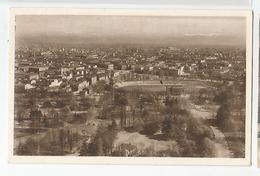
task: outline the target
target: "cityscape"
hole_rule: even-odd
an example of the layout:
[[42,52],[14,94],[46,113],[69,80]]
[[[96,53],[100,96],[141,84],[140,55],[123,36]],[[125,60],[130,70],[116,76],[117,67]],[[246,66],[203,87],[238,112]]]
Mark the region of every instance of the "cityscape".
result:
[[[243,30],[237,30],[233,33],[232,25],[236,28],[238,23],[245,28],[243,18],[206,19],[206,23],[202,17],[194,20],[199,20],[202,25],[188,30],[181,38],[179,30],[171,35],[175,25],[160,22],[161,27],[149,28],[143,23],[143,18],[139,24],[137,19],[117,19],[117,17],[98,17],[94,20],[90,19],[95,35],[91,37],[86,37],[86,33],[82,40],[74,36],[76,30],[80,30],[75,22],[75,28],[67,26],[70,31],[55,37],[42,35],[49,35],[54,28],[37,28],[29,26],[34,35],[21,38],[22,33],[28,31],[26,27],[19,29],[19,20],[23,22],[26,17],[22,16],[17,18],[16,33],[15,63],[14,136],[14,154],[26,156],[77,156],[81,157],[92,156],[149,157],[170,157],[245,158],[246,58],[246,50]],[[122,29],[111,37],[110,32],[116,27],[121,28],[124,23],[116,22],[128,20],[132,28]],[[221,37],[215,32],[229,31],[234,35],[240,33],[239,37],[226,37],[228,32]],[[208,31],[203,28],[212,22],[216,25],[221,25],[218,20],[225,22],[221,27],[214,26]],[[112,27],[104,29],[103,25],[107,25],[109,19]],[[203,30],[203,34],[194,34],[193,30]],[[27,20],[37,20],[41,17],[31,16]],[[73,18],[63,18],[70,25]],[[171,30],[160,29],[167,24]],[[65,21],[55,25],[62,25],[65,32]],[[156,19],[151,18],[149,23],[155,23]],[[179,22],[179,27],[186,24]],[[52,20],[57,17],[53,15]]]

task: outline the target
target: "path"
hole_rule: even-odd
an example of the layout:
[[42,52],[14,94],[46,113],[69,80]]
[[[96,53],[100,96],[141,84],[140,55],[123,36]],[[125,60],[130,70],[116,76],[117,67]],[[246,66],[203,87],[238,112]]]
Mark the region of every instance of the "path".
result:
[[[214,143],[215,141],[215,156],[218,157],[227,158],[231,158],[233,155],[233,153],[229,150],[227,140],[226,142],[226,138],[223,132],[219,130],[219,128],[215,126],[210,125],[209,127],[211,128],[214,134],[215,138]],[[206,110],[199,106],[193,104],[189,101],[188,105],[189,109],[189,111],[194,115],[192,116],[196,118],[207,119],[211,119],[215,118],[216,113],[217,109]]]
[[225,135],[217,128],[219,127],[210,126],[215,136],[215,151],[216,157],[219,157],[230,158],[234,155],[233,154],[228,148],[228,144],[226,140]]

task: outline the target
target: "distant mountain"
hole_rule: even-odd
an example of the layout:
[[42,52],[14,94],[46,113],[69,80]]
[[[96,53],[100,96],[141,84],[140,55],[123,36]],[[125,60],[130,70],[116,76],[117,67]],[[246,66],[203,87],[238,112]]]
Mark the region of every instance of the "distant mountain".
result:
[[178,37],[160,36],[144,36],[140,37],[136,36],[131,37],[127,36],[115,36],[111,35],[111,36],[102,37],[96,36],[97,37],[90,36],[92,37],[83,36],[85,37],[77,36],[45,36],[34,36],[20,37],[16,37],[16,47],[27,46],[43,46],[76,47],[94,47],[105,46],[126,45],[149,46],[168,46],[173,45],[179,47],[206,47],[204,46],[211,47],[217,46],[234,47],[245,47],[245,43],[238,37],[221,36],[213,35],[186,35]]

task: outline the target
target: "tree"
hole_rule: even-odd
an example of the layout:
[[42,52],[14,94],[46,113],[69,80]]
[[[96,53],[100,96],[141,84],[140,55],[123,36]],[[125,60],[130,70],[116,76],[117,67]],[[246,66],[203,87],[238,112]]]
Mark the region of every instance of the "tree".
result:
[[174,140],[178,140],[186,137],[186,132],[181,127],[179,123],[176,123],[175,119],[174,119],[170,117],[167,118],[166,117],[162,124],[162,133],[164,133],[166,137]]
[[220,105],[227,104],[230,99],[234,96],[234,93],[231,87],[227,88],[224,88],[216,95],[214,99],[216,103]]
[[100,80],[102,81],[98,81],[95,85],[92,86],[94,92],[95,91],[97,93],[103,93],[105,88],[106,83],[105,82],[104,80]]
[[77,110],[79,106],[77,101],[73,98],[70,100],[70,102],[69,106],[72,111],[73,111]]
[[87,109],[91,108],[94,100],[87,97],[86,97],[82,99],[81,100],[80,104],[83,108]]
[[114,118],[112,121],[112,123],[109,127],[109,130],[116,130],[117,128],[117,124]]
[[81,147],[80,148],[80,156],[88,156],[89,154],[89,148],[88,144],[84,141]]
[[35,97],[27,96],[31,98],[28,100],[28,104],[30,108],[34,107],[36,103]]
[[200,150],[202,155],[202,157],[214,157],[215,155],[215,146],[213,141],[206,137],[206,138],[203,139],[200,145],[201,146]]
[[114,80],[112,76],[109,80],[109,84],[112,88],[114,85]]
[[70,86],[73,92],[78,91],[78,85],[76,84],[71,84]]
[[31,126],[33,128],[41,126],[40,125],[40,121],[42,117],[42,114],[40,110],[36,109],[32,109],[30,112]]
[[190,140],[185,138],[181,139],[178,142],[179,146],[181,146],[180,148],[181,152],[181,156],[186,157],[197,157],[197,146],[195,141],[194,140]]
[[145,124],[143,129],[143,133],[147,135],[152,135],[157,132],[160,128],[160,124],[157,122],[152,122]]
[[60,111],[60,115],[61,119],[66,120],[69,118],[67,117],[71,117],[70,112],[70,110],[68,106],[63,107]]
[[25,114],[24,110],[23,110],[19,108],[16,114],[17,114],[17,120],[18,122],[22,122],[24,118],[24,112]]
[[37,155],[37,150],[38,142],[35,140],[31,138],[30,138],[24,143],[20,143],[17,148],[16,154],[20,155],[24,155],[28,156],[33,155]]
[[147,94],[147,95],[141,97],[141,101],[144,103],[153,103],[154,102],[154,98],[151,94]]
[[126,110],[125,106],[120,106],[120,124],[122,129],[124,126],[126,126]]
[[103,141],[103,150],[106,156],[107,156],[111,155],[113,147],[113,144],[116,137],[116,132],[113,130],[108,129],[103,135],[102,137]]
[[115,98],[115,104],[120,106],[124,106],[128,105],[128,101],[126,97],[118,95],[116,95]]
[[70,151],[72,151],[73,145],[73,140],[71,132],[68,128],[67,131],[67,136],[69,148]]
[[165,106],[169,107],[173,107],[178,105],[178,101],[177,98],[171,98],[168,96],[167,95],[164,102]]
[[65,133],[63,129],[60,129],[59,134],[59,138],[60,150],[62,154],[64,151],[65,136]]
[[228,132],[234,132],[239,131],[239,125],[236,123],[239,123],[230,118],[226,119],[222,122],[221,126],[222,124],[221,129],[222,127],[223,131]]
[[45,101],[43,104],[43,108],[51,108],[52,106],[51,102],[49,101]]
[[59,100],[56,101],[56,106],[54,107],[58,108],[62,108],[65,107],[65,103],[63,101]]
[[112,91],[113,87],[113,85],[107,84],[105,84],[104,89],[104,90],[110,92],[108,91]]
[[216,119],[217,117],[217,123],[222,126],[224,121],[230,118],[231,115],[230,106],[227,104],[223,105],[221,105],[217,112]]
[[104,156],[103,145],[103,139],[100,137],[99,136],[96,140],[96,155],[99,156]]
[[170,131],[172,123],[172,119],[168,117],[166,118],[165,118],[162,124],[162,132],[166,134],[168,134]]
[[49,127],[48,119],[47,118],[45,114],[43,116],[43,123],[44,127],[47,127],[45,128]]

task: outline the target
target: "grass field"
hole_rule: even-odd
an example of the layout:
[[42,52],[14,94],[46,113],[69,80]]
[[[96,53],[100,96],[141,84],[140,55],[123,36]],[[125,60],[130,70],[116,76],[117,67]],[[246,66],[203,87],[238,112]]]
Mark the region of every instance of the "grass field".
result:
[[191,80],[173,80],[171,81],[163,81],[163,84],[160,83],[160,81],[133,81],[117,83],[116,86],[120,88],[122,88],[126,90],[135,90],[152,91],[157,92],[161,91],[165,91],[167,85],[182,85],[186,90],[190,90],[206,88],[214,88],[213,84],[217,84],[206,81],[202,81],[198,80],[199,81]]

